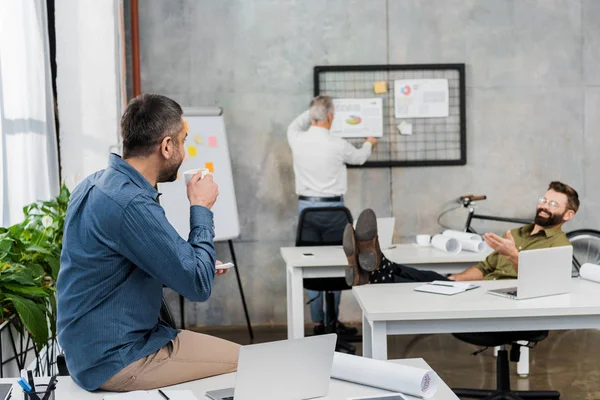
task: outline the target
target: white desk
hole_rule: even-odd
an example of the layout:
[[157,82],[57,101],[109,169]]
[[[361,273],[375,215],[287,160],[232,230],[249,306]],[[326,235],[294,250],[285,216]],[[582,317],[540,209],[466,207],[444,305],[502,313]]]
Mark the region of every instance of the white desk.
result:
[[487,294],[485,290],[516,286],[516,280],[483,281],[480,288],[452,296],[448,296],[417,292],[413,288],[421,284],[401,284],[367,285],[352,288],[353,292],[363,312],[363,355],[377,359],[387,359],[387,335],[501,331],[581,329],[600,328],[600,284],[575,278],[572,282],[572,289],[570,294],[552,296],[526,300],[514,300]]
[[[175,390],[192,390],[195,396],[200,400],[209,399],[205,395],[206,391],[221,389],[234,386],[235,382],[235,373],[233,373],[172,386],[168,388]],[[386,391],[369,387],[332,379],[328,396],[320,398],[324,400],[344,400],[349,397],[373,395],[391,393]],[[72,381],[70,377],[59,377],[56,392],[56,400],[101,400],[106,392],[88,392],[80,388]],[[440,385],[436,394],[431,400],[458,400],[458,398],[444,382],[440,381]],[[401,364],[414,366],[424,368],[430,368],[423,359],[405,359],[392,361]],[[12,400],[22,400],[21,389],[16,384],[16,379],[0,379],[0,383],[10,383],[14,384]],[[39,378],[40,383],[44,382],[43,378]],[[410,399],[418,399],[414,397],[406,396]],[[45,379],[46,383],[48,378]]]
[[[304,336],[304,315],[303,278],[344,277],[347,259],[341,246],[323,246],[321,247],[281,247],[281,254],[286,264],[287,278],[286,286],[287,292],[288,328],[288,338],[299,338]],[[476,253],[464,251],[456,255],[449,254],[431,247],[421,247],[414,244],[398,244],[394,248],[382,251],[386,257],[393,262],[421,269],[433,270],[441,274],[457,273],[484,260],[490,252]],[[312,254],[312,256],[307,256],[303,254]]]

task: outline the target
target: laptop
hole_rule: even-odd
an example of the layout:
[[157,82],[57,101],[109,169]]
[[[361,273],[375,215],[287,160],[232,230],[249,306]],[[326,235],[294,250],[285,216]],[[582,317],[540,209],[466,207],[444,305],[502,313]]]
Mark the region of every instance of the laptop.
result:
[[240,348],[235,388],[231,388],[206,392],[206,396],[214,400],[302,400],[326,396],[328,393],[337,334],[328,334],[296,339],[245,346]]
[[509,288],[492,290],[487,292],[491,294],[518,300],[554,295],[562,294],[570,292],[572,264],[573,250],[573,246],[558,247],[534,250],[521,251],[519,254],[519,262],[517,286]]
[[[387,249],[392,248],[392,243],[394,231],[395,223],[395,217],[387,217],[383,218],[377,218],[378,238],[381,249]],[[356,228],[356,221],[354,221],[354,228]]]

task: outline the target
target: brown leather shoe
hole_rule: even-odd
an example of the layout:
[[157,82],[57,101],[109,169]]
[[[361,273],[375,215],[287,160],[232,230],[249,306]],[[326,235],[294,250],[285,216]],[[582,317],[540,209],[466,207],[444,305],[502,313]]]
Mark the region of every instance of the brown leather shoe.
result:
[[372,209],[365,209],[360,215],[357,221],[355,233],[355,241],[358,252],[358,263],[361,269],[371,272],[377,270],[381,264],[382,254],[378,240],[377,221],[375,213]]
[[369,274],[358,266],[358,256],[355,238],[355,233],[351,224],[347,224],[343,236],[343,248],[348,260],[348,266],[345,272],[345,277],[346,283],[350,286],[362,285],[368,283],[369,283]]

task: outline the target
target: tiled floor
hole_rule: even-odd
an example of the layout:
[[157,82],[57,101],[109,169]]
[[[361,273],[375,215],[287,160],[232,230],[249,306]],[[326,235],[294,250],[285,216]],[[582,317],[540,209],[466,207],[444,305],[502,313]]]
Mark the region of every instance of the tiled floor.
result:
[[[526,378],[519,378],[516,373],[516,364],[511,363],[511,387],[518,390],[557,390],[561,392],[561,399],[572,400],[600,400],[600,330],[552,331],[549,337],[530,352],[530,375]],[[495,360],[491,349],[474,357],[471,353],[478,348],[459,341],[450,335],[416,335],[388,337],[389,359],[422,357],[427,361],[450,387],[491,388],[495,386]],[[249,344],[248,331],[244,328],[211,327],[194,329],[243,344]],[[255,343],[286,339],[286,327],[257,327],[255,329]],[[361,354],[361,344],[357,342],[357,354]]]

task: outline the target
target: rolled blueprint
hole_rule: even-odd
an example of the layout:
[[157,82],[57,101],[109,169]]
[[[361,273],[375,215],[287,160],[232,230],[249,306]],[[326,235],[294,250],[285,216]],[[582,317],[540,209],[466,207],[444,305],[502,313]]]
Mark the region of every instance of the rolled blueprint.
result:
[[362,357],[335,352],[331,376],[334,378],[364,385],[402,393],[427,399],[435,395],[438,385],[438,376],[433,370],[401,365],[385,361]]
[[453,254],[458,254],[462,249],[461,243],[457,239],[438,234],[432,238],[431,243],[433,247],[446,252]]
[[484,241],[472,240],[459,240],[463,250],[474,252],[481,252],[485,250],[486,248],[486,244]]
[[458,231],[454,230],[444,230],[442,234],[445,236],[453,238],[460,240],[472,240],[483,241],[482,237],[480,235],[467,232]]
[[600,266],[598,265],[593,264],[589,263],[585,263],[581,266],[580,271],[580,277],[584,279],[600,283]]

